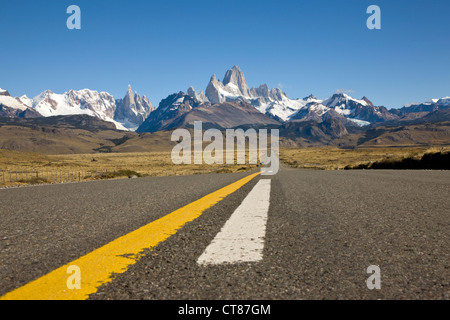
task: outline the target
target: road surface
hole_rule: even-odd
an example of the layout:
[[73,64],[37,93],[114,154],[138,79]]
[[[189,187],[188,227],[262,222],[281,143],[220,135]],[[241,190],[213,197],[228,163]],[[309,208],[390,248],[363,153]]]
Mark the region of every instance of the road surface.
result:
[[[450,299],[450,293],[450,228],[450,171],[388,171],[382,170],[328,171],[292,169],[283,166],[277,175],[266,177],[249,173],[214,174],[101,181],[4,189],[0,190],[0,297],[13,299],[23,297],[39,299],[45,290],[53,291],[49,281],[58,281],[69,294],[90,286],[96,289],[86,290],[83,299],[201,299],[279,299],[286,300],[309,299]],[[78,279],[81,289],[67,287],[70,273],[66,266],[81,264]],[[379,266],[379,288],[369,289],[367,281],[372,274],[367,272],[369,266]],[[121,261],[103,259],[109,252],[120,252]],[[143,240],[145,250],[135,244]],[[156,239],[157,231],[162,235]],[[189,216],[195,210],[198,214]]]

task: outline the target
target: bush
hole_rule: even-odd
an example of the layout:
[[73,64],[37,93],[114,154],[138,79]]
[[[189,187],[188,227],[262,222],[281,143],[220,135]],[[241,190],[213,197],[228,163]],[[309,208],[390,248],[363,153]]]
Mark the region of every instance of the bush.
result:
[[21,183],[34,184],[49,183],[49,181],[47,179],[39,177],[30,177],[32,178],[19,180],[17,182]]
[[444,153],[439,152],[437,153],[428,153],[423,155],[421,159],[415,159],[411,157],[398,160],[383,160],[372,163],[362,164],[355,166],[346,166],[345,169],[412,169],[425,169],[446,170],[450,169],[450,152]]
[[136,171],[130,170],[124,169],[126,170],[121,170],[109,172],[104,172],[95,176],[95,178],[100,179],[111,179],[121,177],[126,177],[130,178],[134,176],[138,177],[142,177],[142,175]]

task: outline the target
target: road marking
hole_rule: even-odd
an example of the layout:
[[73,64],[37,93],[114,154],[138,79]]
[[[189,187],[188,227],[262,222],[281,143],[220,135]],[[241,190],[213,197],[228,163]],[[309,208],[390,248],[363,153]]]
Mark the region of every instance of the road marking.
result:
[[[213,206],[227,196],[240,188],[261,173],[257,172],[205,196],[165,216],[119,238],[33,281],[1,297],[0,300],[83,300],[88,298],[90,294],[95,293],[99,286],[112,280],[113,275],[125,272],[129,266],[137,262],[145,249],[151,249],[174,234],[188,222],[192,221],[198,217],[207,209]],[[68,277],[67,270],[72,265],[78,266],[80,271],[81,289],[68,289],[67,282]]]
[[235,211],[197,261],[198,264],[216,264],[246,262],[256,262],[261,260],[263,256],[264,239],[270,201],[270,193],[271,179],[261,179],[255,186]]

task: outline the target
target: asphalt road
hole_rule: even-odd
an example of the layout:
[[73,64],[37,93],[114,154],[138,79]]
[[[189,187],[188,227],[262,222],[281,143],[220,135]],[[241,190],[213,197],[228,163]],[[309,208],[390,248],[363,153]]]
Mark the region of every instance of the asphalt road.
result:
[[[124,272],[116,275],[112,281],[101,286],[88,299],[287,299],[450,299],[450,293],[450,171],[325,171],[283,168],[273,177],[258,176],[207,210],[202,215],[150,250]],[[124,235],[243,177],[250,173],[236,173],[101,181],[7,189],[0,190],[0,296],[5,294]],[[261,261],[206,265],[197,263],[199,258],[260,179],[270,179],[270,199]],[[372,264],[380,267],[381,289],[368,289],[366,282],[370,275],[366,271]]]

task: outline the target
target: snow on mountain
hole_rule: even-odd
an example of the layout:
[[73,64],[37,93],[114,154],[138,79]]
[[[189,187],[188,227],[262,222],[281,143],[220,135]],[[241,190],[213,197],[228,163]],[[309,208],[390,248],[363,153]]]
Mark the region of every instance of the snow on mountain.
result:
[[243,100],[249,103],[261,112],[271,117],[281,121],[299,120],[305,117],[304,120],[310,120],[314,119],[318,121],[329,111],[332,110],[343,116],[351,121],[356,125],[361,126],[380,121],[391,120],[395,115],[390,114],[386,108],[374,106],[367,98],[356,99],[345,93],[337,93],[324,100],[320,100],[311,95],[302,99],[290,99],[280,88],[269,89],[267,85],[263,84],[256,88],[249,89],[244,75],[238,66],[234,66],[231,70],[226,71],[223,82],[218,80],[215,75],[212,76],[205,92],[206,99],[212,104],[221,103],[229,101]]
[[212,104],[242,100],[248,102],[261,112],[273,117],[286,121],[297,111],[306,105],[309,101],[301,99],[292,100],[288,98],[286,94],[281,90],[277,88],[269,90],[265,83],[257,88],[249,88],[247,84],[243,73],[238,66],[234,66],[231,70],[226,71],[223,82],[219,81],[215,75],[212,76],[205,92],[206,99]]
[[246,82],[245,77],[243,73],[236,64],[232,69],[226,71],[223,81],[223,84],[229,93],[231,90],[235,94],[239,94],[245,97],[250,97],[250,90]]
[[8,91],[0,88],[0,105],[13,109],[16,109],[22,111],[26,110],[28,106],[25,104],[18,98],[11,97]]
[[261,112],[271,116],[275,118],[279,118],[283,121],[288,121],[294,113],[305,107],[309,102],[301,99],[292,100],[283,95],[281,99],[265,98],[259,97],[251,100],[251,104],[255,107]]
[[331,115],[335,116],[339,115],[342,119],[352,121],[346,123],[361,126],[365,126],[373,123],[396,119],[397,116],[389,112],[385,107],[379,106],[374,106],[370,100],[365,97],[361,99],[356,99],[344,93],[336,93],[324,100],[316,100],[309,103],[302,109],[292,116],[290,120],[311,120],[320,121],[324,116],[329,115],[331,110],[332,111]]
[[27,105],[26,105],[17,99],[8,95],[0,95],[0,104],[7,107],[14,109],[17,109],[23,111],[27,109]]
[[48,90],[41,93],[32,100],[32,107],[44,117],[59,115],[66,115],[85,114],[97,117],[106,121],[112,121],[116,107],[114,97],[108,93],[104,92],[99,92],[87,89],[77,91],[71,90],[62,94],[53,93],[52,91]]
[[201,104],[201,103],[195,96],[195,92],[192,87],[192,90],[189,90],[190,94],[185,94],[182,92],[171,94],[160,102],[158,107],[140,126],[137,130],[137,132],[152,132],[160,130],[164,130],[170,128],[174,123],[179,124],[178,120],[185,114],[188,113]]
[[437,100],[436,103],[437,104],[444,105],[448,106],[446,105],[450,105],[450,97],[448,96]]
[[404,107],[408,107],[418,105],[430,105],[437,104],[446,105],[450,104],[450,97],[446,96],[448,97],[438,98],[433,98],[422,103],[410,103],[405,105]]
[[197,94],[194,88],[192,86],[190,87],[189,87],[187,91],[187,95],[193,98],[194,98],[200,102],[203,103],[209,102],[208,98],[205,95],[203,91],[204,90],[199,90],[201,91]]
[[329,107],[333,107],[336,109],[345,109],[345,108],[349,101],[360,104],[366,106],[369,104],[364,100],[360,100],[353,98],[347,94],[345,93],[336,93],[331,97],[323,101],[322,104],[323,104]]
[[446,96],[447,97],[431,99],[422,103],[410,103],[399,109],[393,109],[390,111],[402,117],[409,114],[413,114],[427,112],[431,112],[449,108],[450,106],[450,97]]
[[130,130],[135,131],[144,121],[148,116],[154,109],[150,101],[145,95],[141,97],[137,92],[133,92],[129,84],[126,96],[122,99],[116,99],[116,108],[114,116],[114,120],[121,123],[124,126]]
[[[113,122],[118,130],[136,130],[154,109],[146,96],[141,96],[135,92],[134,95],[129,85],[127,93],[123,99],[116,99],[110,94],[106,92],[99,92],[89,89],[75,90],[71,90],[62,94],[58,94],[48,90],[31,99],[25,95],[15,98],[10,96],[6,90],[0,89],[0,102],[5,116],[20,116],[18,112],[22,112],[26,111],[34,116],[44,116],[44,117],[64,115],[77,115],[84,114],[96,117],[105,121]],[[11,111],[15,109],[19,111]]]
[[[232,102],[249,104],[262,113],[279,122],[298,121],[314,121],[319,122],[332,118],[336,118],[348,125],[365,126],[370,124],[398,119],[407,113],[416,112],[429,112],[450,107],[450,96],[439,99],[432,99],[423,103],[410,105],[397,110],[388,110],[382,106],[375,106],[368,98],[356,99],[345,93],[336,93],[323,100],[317,98],[311,95],[302,99],[291,99],[279,88],[270,88],[265,84],[250,88],[247,83],[244,74],[237,65],[226,72],[222,81],[218,80],[215,73],[210,79],[205,91],[196,92],[193,87],[189,87],[186,94],[181,92],[171,95],[160,103],[158,109],[154,108],[148,98],[133,91],[130,85],[123,99],[116,99],[108,93],[85,89],[76,91],[71,90],[62,94],[57,94],[48,90],[31,99],[24,95],[17,98],[11,97],[8,91],[0,88],[0,106],[5,116],[24,116],[43,116],[85,114],[115,123],[117,128],[123,130],[136,130],[156,110],[161,109],[152,115],[162,121],[168,121],[174,117],[179,117],[181,113],[189,112],[199,106],[205,106]],[[153,118],[152,128],[160,127]]]
[[25,118],[38,117],[41,115],[27,105],[28,101],[25,103],[18,98],[11,97],[8,91],[1,89],[0,94],[0,117],[16,117]]
[[362,127],[372,124],[370,122],[362,120],[350,118],[346,118],[349,120],[355,123],[357,126]]
[[32,108],[32,99],[29,98],[25,95],[20,96],[22,97],[15,98],[17,99],[22,103],[28,107],[28,108]]

